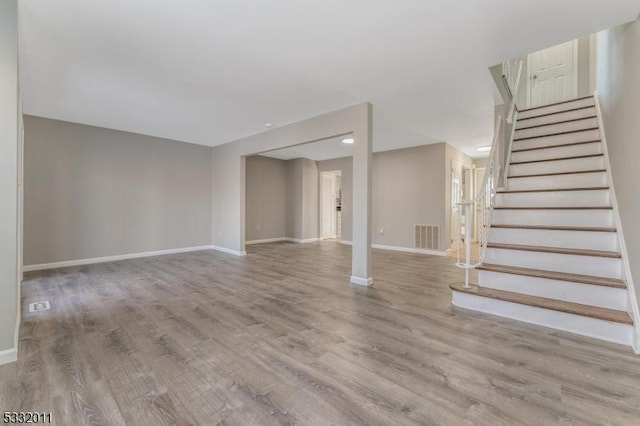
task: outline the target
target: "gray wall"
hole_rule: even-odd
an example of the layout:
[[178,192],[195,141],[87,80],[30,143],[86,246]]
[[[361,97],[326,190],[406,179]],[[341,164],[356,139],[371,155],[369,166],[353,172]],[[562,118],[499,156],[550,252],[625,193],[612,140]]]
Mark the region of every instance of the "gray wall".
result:
[[211,148],[123,132],[34,117],[25,117],[25,226],[24,261],[26,265],[197,246],[209,245],[211,236]]
[[597,90],[600,98],[613,178],[629,260],[637,298],[640,304],[640,220],[640,199],[638,165],[640,157],[640,121],[638,117],[640,110],[640,36],[640,22],[636,21],[598,34],[597,65]]
[[[373,157],[373,201],[372,205],[373,221],[373,244],[410,248],[414,246],[414,224],[439,225],[441,237],[440,244],[441,250],[445,250],[443,236],[446,227],[445,200],[445,143],[441,143],[412,148],[376,153]],[[384,234],[379,233],[384,227]]]
[[[348,241],[352,241],[352,215],[353,209],[352,205],[353,177],[353,157],[345,157],[341,158],[321,161],[317,162],[319,172],[328,171],[341,170],[342,199],[341,214],[342,227],[341,240]],[[318,212],[320,221],[320,214]]]
[[[17,0],[2,0],[0,4],[0,352],[16,348],[16,320],[18,313],[18,252],[17,248],[18,240],[18,159],[19,133],[18,128],[17,33]],[[15,352],[9,357],[3,355],[2,360],[15,359]]]
[[285,161],[261,156],[251,156],[246,158],[246,237],[247,241],[277,238],[285,237],[286,233],[285,227],[286,221],[286,174]]
[[303,158],[286,161],[285,167],[286,171],[286,237],[304,240],[304,239],[318,238],[318,170],[317,163],[312,160]]

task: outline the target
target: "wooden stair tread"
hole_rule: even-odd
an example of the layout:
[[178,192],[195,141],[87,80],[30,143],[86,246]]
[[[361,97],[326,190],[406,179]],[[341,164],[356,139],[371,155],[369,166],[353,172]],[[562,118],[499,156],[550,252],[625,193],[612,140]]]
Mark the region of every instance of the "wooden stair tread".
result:
[[518,193],[524,193],[547,192],[555,192],[574,191],[578,191],[601,190],[607,190],[609,189],[608,185],[603,187],[591,187],[569,188],[557,188],[537,189],[515,190],[505,190],[497,191],[495,192],[501,194]]
[[594,130],[599,130],[599,127],[588,127],[588,128],[558,132],[545,134],[541,135],[525,137],[514,139],[514,142],[519,141],[535,139],[546,137],[557,136],[574,133],[576,133]]
[[618,279],[585,275],[533,269],[493,264],[483,264],[475,269],[481,270],[504,273],[508,274],[519,275],[541,278],[595,285],[624,289],[626,289],[626,284],[624,280]]
[[615,232],[617,231],[615,227],[591,227],[569,226],[560,226],[538,225],[522,225],[500,224],[492,224],[491,227],[494,228],[521,229],[542,230],[565,231],[576,231],[599,232]]
[[535,174],[523,175],[509,176],[508,179],[537,177],[552,176],[570,175],[579,174],[595,173],[606,172],[606,169],[594,169],[592,170],[577,171],[565,172],[559,172],[549,173]]
[[[554,112],[541,114],[529,117],[523,118],[518,118],[517,121],[522,121],[543,117],[550,116],[563,113],[572,112],[587,109],[596,107],[594,106],[596,105],[591,105],[589,106],[580,107]],[[527,110],[521,110],[523,111],[517,111],[519,112],[523,112]]]
[[[590,98],[593,98],[593,95],[589,95],[587,96],[580,97],[573,99],[567,100],[541,106],[528,108],[527,109],[519,110],[520,113],[548,107],[553,106],[574,102]],[[593,108],[594,105],[589,106]],[[563,112],[565,111],[561,111],[559,112]]]
[[604,156],[604,154],[600,153],[602,154],[594,154],[575,156],[555,158],[551,159],[533,160],[517,162],[512,162],[509,164],[514,165],[525,164],[545,162],[555,161],[568,160],[585,158],[596,157]]
[[486,247],[491,248],[524,251],[529,251],[547,253],[575,255],[600,257],[611,258],[621,258],[620,253],[611,251],[591,250],[567,248],[562,248],[543,246],[517,245],[516,244],[488,243]]
[[542,127],[568,123],[577,121],[586,120],[597,118],[597,114],[592,116],[580,117],[579,118],[564,120],[556,122],[542,124],[525,127],[520,128],[516,128],[516,131],[524,130]]
[[627,312],[623,311],[564,301],[533,296],[512,292],[471,285],[467,290],[462,283],[449,285],[452,290],[468,294],[514,303],[551,310],[597,319],[629,325],[633,325],[633,321]]
[[497,206],[493,209],[502,210],[611,210],[614,208],[611,206],[597,206],[567,207],[557,206],[559,207],[545,206],[523,206],[505,207]]
[[600,141],[602,140],[598,139],[597,140],[593,140],[577,142],[547,146],[530,148],[518,149],[512,149],[512,153],[523,152],[537,150],[546,149],[559,148],[586,144],[597,143],[602,142]]

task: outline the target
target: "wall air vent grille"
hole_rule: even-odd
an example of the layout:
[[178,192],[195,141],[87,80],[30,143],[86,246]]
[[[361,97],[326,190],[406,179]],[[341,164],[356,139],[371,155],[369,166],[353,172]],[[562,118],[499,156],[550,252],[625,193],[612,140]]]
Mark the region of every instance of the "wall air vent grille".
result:
[[418,224],[414,226],[414,244],[415,248],[421,249],[432,250],[439,250],[440,231],[439,226],[435,225],[430,225]]

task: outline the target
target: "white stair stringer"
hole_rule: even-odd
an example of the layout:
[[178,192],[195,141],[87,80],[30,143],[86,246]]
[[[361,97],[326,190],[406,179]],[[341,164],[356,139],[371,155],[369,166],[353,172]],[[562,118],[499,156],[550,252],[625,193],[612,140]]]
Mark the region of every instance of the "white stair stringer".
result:
[[640,351],[640,336],[633,324],[635,298],[626,281],[628,267],[621,252],[622,236],[617,234],[620,227],[609,169],[604,132],[601,125],[599,107],[593,96],[522,111],[517,114],[505,189],[496,194],[489,235],[482,266],[478,269],[478,284],[467,288],[452,284],[452,303],[457,306],[630,346]]
[[453,290],[452,295],[452,304],[459,307],[499,316],[590,337],[624,345],[632,346],[634,326],[595,318],[526,305],[460,292]]

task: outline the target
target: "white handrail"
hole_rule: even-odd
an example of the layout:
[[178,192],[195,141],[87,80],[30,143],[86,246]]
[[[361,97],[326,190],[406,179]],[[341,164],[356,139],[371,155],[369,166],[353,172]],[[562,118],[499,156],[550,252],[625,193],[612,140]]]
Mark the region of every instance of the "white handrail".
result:
[[[511,155],[511,147],[513,142],[517,112],[516,102],[524,61],[520,61],[515,82],[515,86],[508,91],[512,96],[507,116],[504,120],[502,116],[497,117],[494,129],[494,135],[482,185],[478,193],[471,200],[456,204],[464,208],[465,222],[465,234],[464,239],[465,253],[464,262],[461,262],[460,255],[461,244],[458,244],[456,266],[465,269],[465,288],[470,288],[470,271],[483,263],[488,242],[491,217],[495,202],[496,188],[502,164],[499,160],[499,152],[504,150],[504,138],[501,138],[501,131],[506,122],[512,124],[512,130],[508,141],[507,152],[507,158],[503,165],[507,171]],[[480,254],[477,262],[473,263],[471,258],[472,246],[472,229],[474,218],[474,210],[477,210],[481,220],[479,238]],[[509,83],[510,78],[504,79]],[[504,176],[506,180],[506,171]]]

